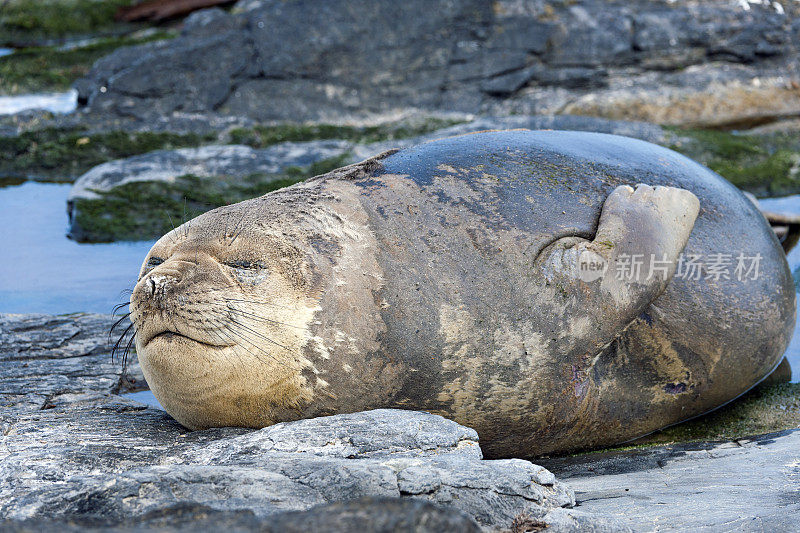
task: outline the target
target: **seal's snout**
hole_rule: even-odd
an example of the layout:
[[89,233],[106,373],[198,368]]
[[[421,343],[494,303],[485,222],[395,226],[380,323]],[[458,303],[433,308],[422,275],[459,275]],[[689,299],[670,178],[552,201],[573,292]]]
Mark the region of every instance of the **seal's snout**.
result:
[[162,307],[168,299],[170,294],[180,282],[181,277],[178,272],[166,274],[151,274],[146,281],[145,285],[147,294],[157,307]]

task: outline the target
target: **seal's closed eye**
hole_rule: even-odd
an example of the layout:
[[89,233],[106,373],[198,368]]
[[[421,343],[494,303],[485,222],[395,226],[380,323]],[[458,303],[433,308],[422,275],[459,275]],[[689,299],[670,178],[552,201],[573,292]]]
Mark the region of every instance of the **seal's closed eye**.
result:
[[144,266],[140,275],[139,280],[152,270],[163,263],[164,263],[164,259],[156,256],[152,256],[147,262]]
[[223,263],[227,266],[237,269],[260,269],[267,268],[263,264],[257,261],[239,260],[234,260]]
[[267,278],[268,272],[266,265],[259,261],[255,261],[240,259],[225,261],[223,264],[233,270],[233,274],[240,283],[257,284]]

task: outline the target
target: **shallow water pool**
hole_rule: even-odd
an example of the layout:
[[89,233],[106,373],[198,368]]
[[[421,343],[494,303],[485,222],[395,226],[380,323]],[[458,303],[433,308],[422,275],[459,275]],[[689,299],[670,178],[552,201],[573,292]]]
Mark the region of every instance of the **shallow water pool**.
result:
[[27,313],[36,312],[56,314],[78,312],[110,313],[115,305],[127,300],[129,296],[121,292],[133,288],[142,262],[153,242],[97,244],[79,244],[66,237],[67,226],[66,199],[71,185],[31,182],[20,185],[0,188],[0,282],[0,312]]

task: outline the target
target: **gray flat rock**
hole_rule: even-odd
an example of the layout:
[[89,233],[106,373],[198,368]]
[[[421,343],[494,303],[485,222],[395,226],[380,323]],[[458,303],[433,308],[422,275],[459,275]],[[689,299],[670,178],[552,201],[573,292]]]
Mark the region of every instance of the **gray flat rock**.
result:
[[[225,428],[188,432],[163,411],[118,395],[138,374],[134,365],[127,380],[120,381],[119,367],[111,363],[106,335],[111,319],[98,315],[0,315],[0,387],[4,400],[0,446],[0,518],[10,530],[92,527],[101,529],[123,523],[146,529],[153,524],[178,528],[217,523],[245,529],[298,529],[326,517],[347,530],[348,524],[420,524],[419,531],[437,531],[433,524],[460,524],[466,531],[475,524],[485,529],[509,528],[521,516],[538,523],[550,523],[556,531],[620,531],[617,522],[571,510],[575,494],[545,469],[526,460],[483,460],[475,431],[435,415],[411,411],[379,410],[279,424],[260,430]],[[437,507],[396,503],[406,499],[423,500]],[[373,525],[364,531],[391,530]],[[370,503],[372,498],[384,498],[383,503]],[[299,513],[290,520],[284,513]]]
[[330,140],[300,143],[286,142],[263,149],[257,149],[240,145],[213,145],[196,148],[155,151],[101,164],[93,168],[78,178],[71,189],[68,198],[68,204],[78,199],[98,199],[100,193],[132,182],[158,181],[172,183],[180,176],[212,177],[223,176],[242,177],[252,174],[276,174],[290,167],[305,168],[318,161],[342,155],[349,150],[350,144],[344,141]]
[[576,491],[577,508],[590,513],[616,517],[624,524],[636,531],[797,531],[800,527],[800,429],[787,432],[734,442],[677,444],[642,450],[588,454],[576,457],[546,460],[545,464]]

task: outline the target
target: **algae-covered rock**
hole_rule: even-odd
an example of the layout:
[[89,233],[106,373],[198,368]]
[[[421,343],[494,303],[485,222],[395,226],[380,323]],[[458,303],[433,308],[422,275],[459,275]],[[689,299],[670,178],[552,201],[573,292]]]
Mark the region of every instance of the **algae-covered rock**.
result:
[[77,80],[88,73],[93,63],[115,50],[124,47],[165,40],[174,36],[171,32],[153,30],[135,33],[130,35],[113,37],[105,36],[94,38],[65,47],[53,45],[22,48],[7,56],[0,58],[0,95],[7,95],[59,91],[66,91]]
[[673,129],[676,138],[668,146],[713,169],[738,187],[759,197],[788,195],[800,192],[800,135],[797,130],[782,131],[766,133],[737,134],[729,132],[710,130],[686,130]]
[[55,127],[48,124],[44,127],[31,129],[15,135],[0,136],[0,182],[15,179],[42,178],[46,180],[71,182],[77,176],[104,162],[161,149],[175,149],[210,144],[218,138],[214,133],[178,133],[166,131],[125,131],[117,129],[106,131],[91,131],[86,125]]
[[118,8],[129,3],[129,0],[10,0],[3,3],[0,13],[0,46],[29,46],[36,44],[59,42],[69,39],[82,38],[99,33],[103,34],[129,31],[136,26],[117,23],[114,19],[114,14]]
[[99,165],[81,176],[74,184],[69,194],[68,201],[95,199],[117,187],[136,182],[156,182],[172,183],[180,176],[190,175],[200,178],[215,176],[242,176],[252,174],[275,174],[287,167],[307,167],[318,161],[343,155],[350,147],[344,140],[306,143],[286,143],[263,150],[256,150],[242,145],[216,145],[167,151],[156,151]]
[[82,242],[103,242],[115,240],[145,240],[159,237],[178,224],[212,208],[258,196],[342,165],[350,147],[349,143],[342,141],[317,141],[306,143],[283,143],[261,150],[238,145],[216,146],[152,152],[100,165],[78,179],[71,190],[67,204],[70,222],[69,237]]
[[345,164],[370,157],[386,150],[418,144],[429,140],[489,129],[571,129],[628,135],[654,142],[668,143],[673,136],[662,128],[651,124],[569,116],[517,116],[513,117],[488,117],[457,124],[445,119],[410,120],[369,126],[345,126],[325,124],[306,124],[260,125],[234,128],[227,133],[231,139],[248,145],[231,145],[156,151],[101,164],[79,177],[70,193],[67,207],[70,217],[70,237],[81,242],[99,242],[158,238],[180,222],[190,219],[212,208],[254,197]]
[[[359,161],[393,148],[402,148],[440,138],[491,129],[555,129],[589,131],[629,136],[670,147],[710,167],[742,189],[760,196],[800,193],[800,139],[794,130],[763,133],[738,134],[724,131],[665,128],[654,124],[569,115],[484,117],[467,122],[433,118],[371,125],[295,124],[257,125],[229,129],[223,136],[243,145],[156,151],[102,164],[85,173],[76,183],[68,202],[72,239],[91,242],[157,238],[177,224],[214,207],[248,199],[351,162]],[[163,145],[206,144],[219,136],[211,135],[155,133],[109,133],[83,137],[71,132],[64,142],[53,132],[51,138],[31,132],[25,138],[42,140],[40,147],[32,149],[21,140],[0,139],[0,146],[4,143],[21,150],[18,160],[29,160],[42,153],[42,161],[67,159],[73,149],[76,156],[72,165],[111,153],[112,148],[121,152]],[[18,164],[11,156],[6,164]]]

